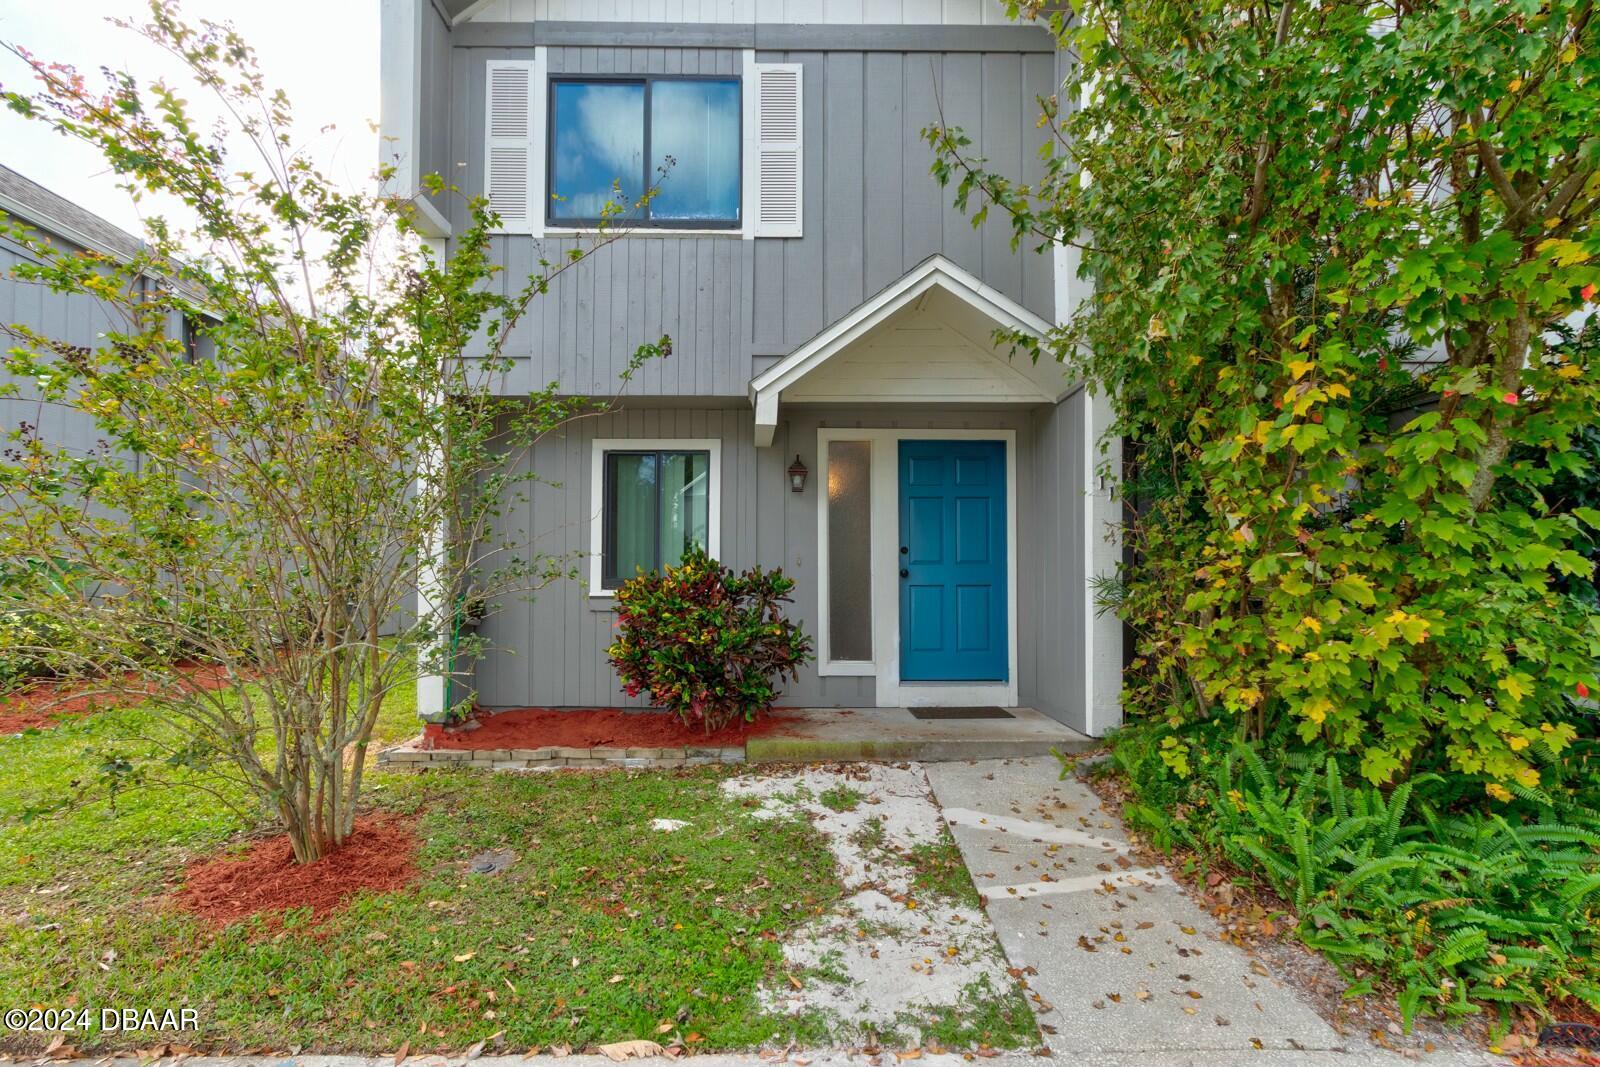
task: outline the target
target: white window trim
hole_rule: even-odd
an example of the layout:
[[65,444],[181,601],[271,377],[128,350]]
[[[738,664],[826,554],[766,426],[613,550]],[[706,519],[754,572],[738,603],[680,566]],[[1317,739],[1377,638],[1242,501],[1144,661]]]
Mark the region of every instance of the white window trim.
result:
[[559,237],[600,237],[604,236],[638,238],[710,238],[741,239],[748,236],[743,229],[677,229],[662,227],[629,225],[624,222],[604,229],[594,227],[568,227],[546,226],[542,236]]
[[[894,429],[818,428],[817,457],[822,473],[818,485],[825,485],[827,441],[835,440],[861,440],[871,442],[870,505],[873,543],[871,555],[874,660],[869,671],[824,671],[827,624],[827,536],[825,492],[819,489],[818,514],[818,592],[819,674],[869,674],[876,677],[875,702],[878,707],[926,707],[979,705],[1018,706],[1019,633],[1018,628],[1018,505],[1017,432],[1010,429]],[[899,516],[898,445],[901,440],[999,440],[1005,444],[1006,468],[1008,680],[1004,683],[901,682],[900,677]]]
[[[539,211],[535,224],[540,228],[534,236],[553,237],[598,237],[604,235],[634,237],[676,237],[749,239],[755,236],[750,217],[752,180],[758,180],[759,171],[752,172],[750,153],[754,150],[751,129],[753,114],[750,98],[755,51],[746,48],[740,73],[733,75],[681,75],[687,79],[706,77],[727,77],[739,82],[740,98],[741,149],[739,226],[735,227],[672,227],[648,225],[630,225],[626,218],[618,218],[614,224],[603,228],[592,225],[565,225],[548,221],[551,202],[550,185],[553,177],[546,163],[552,153],[548,141],[554,132],[548,116],[551,76],[546,65],[538,69],[542,90],[534,123],[539,137],[539,187],[536,194]],[[569,80],[642,78],[671,79],[678,75],[672,73],[584,72],[558,72],[556,77]]]
[[741,75],[742,128],[741,165],[741,220],[740,237],[751,240],[756,236],[754,219],[759,201],[759,149],[757,96],[759,92],[758,71],[755,49],[745,49],[742,54]]
[[[757,64],[755,49],[743,49],[740,74],[742,155],[740,223],[736,228],[683,228],[628,226],[621,221],[608,232],[633,237],[757,238],[760,192],[758,90],[759,70],[772,64]],[[586,237],[602,233],[593,226],[563,226],[548,222],[550,199],[549,140],[553,132],[548,111],[550,75],[546,46],[537,46],[531,68],[530,135],[534,146],[529,165],[530,206],[525,227],[493,231],[504,234],[524,234],[536,237]],[[798,229],[777,236],[800,237]],[[564,72],[563,76],[582,77],[582,72]],[[488,137],[485,141],[485,175],[487,171]],[[804,130],[802,125],[800,146],[803,153]],[[801,64],[778,64],[801,69]],[[803,185],[800,192],[803,212]]]
[[604,588],[603,575],[604,517],[604,456],[607,451],[703,451],[709,453],[707,552],[713,559],[720,559],[721,535],[722,443],[720,439],[693,439],[597,438],[592,441],[590,491],[591,508],[588,594],[590,598],[613,598],[616,590]]

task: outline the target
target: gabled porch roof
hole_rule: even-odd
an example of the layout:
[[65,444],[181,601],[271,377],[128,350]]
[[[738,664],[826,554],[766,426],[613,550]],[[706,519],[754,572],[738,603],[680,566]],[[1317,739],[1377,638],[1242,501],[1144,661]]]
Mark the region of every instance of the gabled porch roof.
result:
[[1059,364],[1011,358],[1009,347],[992,341],[995,330],[1015,330],[1043,338],[1052,324],[942,256],[935,255],[840,318],[753,379],[748,392],[756,413],[756,445],[769,447],[775,434],[781,398],[794,402],[861,401],[880,403],[1055,403],[1070,392],[1074,384]]

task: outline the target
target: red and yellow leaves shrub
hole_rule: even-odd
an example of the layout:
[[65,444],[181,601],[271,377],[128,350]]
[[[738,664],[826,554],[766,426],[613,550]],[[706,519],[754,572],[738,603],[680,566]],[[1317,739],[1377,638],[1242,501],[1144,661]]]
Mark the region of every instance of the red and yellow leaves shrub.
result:
[[797,624],[785,618],[782,609],[796,583],[779,569],[768,571],[756,567],[739,575],[695,548],[678,565],[658,574],[642,574],[624,583],[616,594],[618,638],[606,651],[629,696],[648,691],[654,702],[710,733],[737,719],[751,720],[770,706],[777,695],[776,683],[786,676],[798,681],[798,668],[813,658],[811,641]]

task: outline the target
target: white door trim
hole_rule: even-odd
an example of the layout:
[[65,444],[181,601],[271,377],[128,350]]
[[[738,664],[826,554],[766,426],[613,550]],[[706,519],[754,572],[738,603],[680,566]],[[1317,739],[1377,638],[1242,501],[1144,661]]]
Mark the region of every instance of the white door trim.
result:
[[[818,589],[819,675],[875,675],[875,703],[882,707],[994,705],[1009,707],[1018,705],[1018,493],[1017,432],[1012,429],[958,429],[832,428],[818,429]],[[900,677],[899,515],[898,442],[905,440],[998,440],[1005,444],[1006,470],[1008,678],[1005,683],[901,682]],[[870,663],[827,664],[825,638],[828,622],[827,575],[828,557],[826,475],[827,443],[832,440],[857,440],[870,442],[871,519],[873,544],[871,553],[874,661]]]

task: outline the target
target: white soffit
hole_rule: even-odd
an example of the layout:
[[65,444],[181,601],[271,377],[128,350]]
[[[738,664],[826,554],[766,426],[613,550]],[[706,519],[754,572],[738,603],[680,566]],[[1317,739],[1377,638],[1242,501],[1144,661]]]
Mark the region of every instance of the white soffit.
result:
[[944,257],[936,254],[829,326],[752,380],[749,393],[756,412],[757,445],[770,445],[775,431],[780,397],[804,401],[1057,403],[1075,384],[1055,362],[1035,363],[1021,352],[1013,359],[1009,345],[996,346],[991,336],[996,329],[1017,330],[1043,338],[1051,324]]

